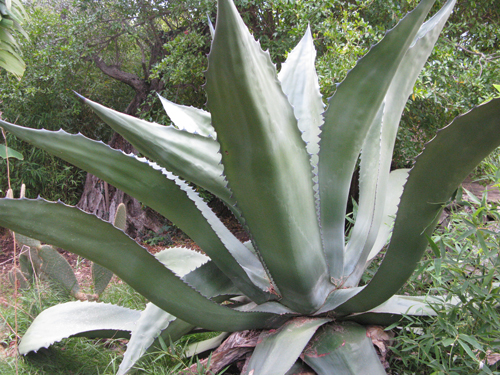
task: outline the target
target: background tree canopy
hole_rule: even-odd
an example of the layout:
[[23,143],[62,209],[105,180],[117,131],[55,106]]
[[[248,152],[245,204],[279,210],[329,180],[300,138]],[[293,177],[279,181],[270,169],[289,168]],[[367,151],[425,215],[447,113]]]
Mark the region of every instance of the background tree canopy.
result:
[[[170,2],[155,0],[78,0],[36,1],[24,2],[30,22],[24,27],[30,38],[18,40],[27,67],[22,81],[2,70],[2,87],[0,93],[0,109],[3,119],[36,128],[57,129],[61,128],[74,133],[78,132],[108,142],[112,136],[110,130],[77,101],[72,90],[112,108],[164,124],[170,123],[157,99],[156,92],[175,102],[203,107],[206,99],[202,88],[211,38],[208,20],[216,21],[215,1],[193,0]],[[454,117],[495,95],[494,84],[500,83],[500,8],[497,0],[472,1],[462,0],[457,5],[408,102],[399,133],[393,164],[398,167],[408,166],[434,131],[450,122]],[[279,66],[310,24],[318,51],[317,66],[325,102],[357,60],[410,10],[416,6],[417,0],[320,0],[299,1],[277,0],[268,1],[238,0],[237,4],[245,21]],[[51,200],[59,199],[74,204],[80,199],[85,174],[53,157],[8,136],[8,145],[24,153],[25,161],[11,161],[11,179],[15,190],[23,181],[27,186],[27,196],[32,197],[39,195]],[[5,190],[7,181],[5,161],[0,161],[0,189]],[[437,0],[436,9],[445,1]]]

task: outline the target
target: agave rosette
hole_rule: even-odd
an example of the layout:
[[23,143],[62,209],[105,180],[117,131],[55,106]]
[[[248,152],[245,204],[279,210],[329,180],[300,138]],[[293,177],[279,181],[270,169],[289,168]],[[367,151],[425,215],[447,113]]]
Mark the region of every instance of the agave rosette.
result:
[[[167,249],[154,256],[110,224],[65,204],[25,199],[0,199],[0,224],[15,231],[64,248],[107,267],[152,302],[142,313],[104,304],[76,302],[50,308],[38,316],[20,343],[20,352],[27,353],[72,335],[105,336],[123,332],[131,337],[119,373],[126,373],[159,336],[175,340],[197,327],[224,332],[259,329],[263,331],[246,371],[253,374],[290,374],[305,363],[319,374],[331,374],[334,368],[343,373],[385,373],[362,324],[390,324],[404,314],[424,315],[434,313],[424,297],[394,296],[415,269],[443,207],[466,175],[500,143],[500,100],[494,100],[465,114],[439,133],[418,158],[412,170],[389,171],[399,121],[408,96],[456,1],[451,0],[425,22],[434,0],[424,0],[367,53],[348,74],[324,110],[314,63],[315,53],[311,31],[307,31],[278,74],[268,55],[251,36],[231,0],[219,0],[217,21],[206,76],[208,111],[177,105],[161,97],[164,107],[176,126],[162,126],[122,114],[83,98],[98,116],[129,141],[146,159],[126,154],[80,135],[25,128],[4,122],[0,124],[11,133],[107,181],[171,220],[205,250],[207,258],[184,248]],[[248,231],[252,241],[243,244],[231,234],[197,194],[184,180],[192,181],[224,201]],[[349,240],[345,241],[345,215],[350,183],[359,157],[360,161],[360,197],[357,218]],[[394,223],[392,237],[378,272],[366,286],[358,286],[366,266],[387,243]],[[91,313],[94,319],[86,329],[81,323],[75,331],[72,324]],[[124,309],[113,325],[105,318],[116,309]],[[226,301],[237,296],[246,303],[230,305]]]

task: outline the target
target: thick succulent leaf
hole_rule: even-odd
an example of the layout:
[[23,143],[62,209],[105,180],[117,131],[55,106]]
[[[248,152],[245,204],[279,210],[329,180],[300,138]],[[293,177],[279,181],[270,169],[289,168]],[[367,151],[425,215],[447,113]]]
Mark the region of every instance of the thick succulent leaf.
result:
[[392,188],[387,191],[385,202],[384,212],[381,225],[375,242],[368,256],[368,261],[371,261],[383,248],[388,242],[392,231],[403,189],[408,177],[409,169],[399,169],[391,172],[389,176],[388,185]]
[[321,224],[324,244],[331,277],[336,284],[342,284],[344,261],[344,220],[351,178],[366,135],[384,100],[387,92],[400,64],[435,0],[423,0],[417,8],[406,16],[394,29],[387,33],[383,40],[372,48],[366,56],[360,60],[339,86],[335,94],[330,100],[321,134],[319,158],[319,180]]
[[14,135],[63,159],[103,179],[168,218],[193,239],[209,256],[219,268],[231,278],[241,291],[257,302],[263,302],[270,298],[268,293],[262,292],[271,286],[265,270],[257,257],[230,232],[192,188],[175,176],[142,159],[138,159],[132,155],[126,155],[105,145],[101,142],[95,142],[81,135],[72,135],[62,131],[54,132],[21,127],[0,120],[0,124]]
[[192,271],[201,266],[210,260],[206,255],[184,247],[170,247],[172,248],[167,248],[155,254],[156,259],[157,259],[168,268],[180,277],[182,277]]
[[298,127],[302,133],[302,137],[306,143],[306,148],[311,158],[311,163],[314,173],[317,173],[320,127],[323,122],[323,115],[324,107],[315,66],[316,51],[314,45],[310,27],[308,27],[306,33],[299,43],[289,54],[278,76],[284,92],[293,108],[295,116],[298,120]]
[[198,342],[192,344],[187,347],[183,353],[185,357],[191,357],[210,350],[217,348],[229,335],[229,333],[223,333],[213,338]]
[[285,314],[297,315],[297,313],[289,308],[275,301],[271,301],[258,305],[252,302],[236,308],[236,310],[241,311],[250,311],[265,312],[269,312],[282,315]]
[[[142,312],[140,317],[131,333],[131,337],[127,345],[123,360],[120,365],[117,375],[126,374],[136,362],[147,350],[176,317],[164,311],[151,303],[148,303],[146,309]],[[166,249],[154,255],[159,261],[172,271],[176,273],[179,277],[183,277],[207,263],[210,259],[205,255],[186,248],[175,247]],[[206,280],[208,284],[212,280]]]
[[65,338],[79,334],[85,334],[89,336],[116,337],[116,331],[132,331],[135,323],[139,318],[141,313],[138,311],[110,304],[91,302],[70,302],[54,306],[45,310],[37,316],[29,328],[24,335],[19,345],[19,353],[26,354],[31,351],[36,351],[42,348],[46,348],[53,343],[58,342]]
[[226,187],[222,176],[223,168],[220,164],[219,145],[214,139],[176,129],[172,126],[164,126],[146,121],[112,110],[90,100],[83,98],[86,104],[90,106],[101,119],[131,143],[137,150],[163,167],[189,181],[208,190],[231,206],[235,203],[230,196],[230,192]]
[[295,363],[286,374],[287,375],[310,375],[314,374],[313,370],[303,362],[299,359],[299,360],[295,362]]
[[220,0],[215,34],[209,59],[206,88],[212,119],[220,143],[224,172],[239,209],[244,213],[244,219],[250,230],[255,247],[263,259],[279,290],[283,304],[297,311],[307,312],[314,311],[322,302],[324,296],[328,293],[326,279],[326,265],[321,246],[319,227],[317,223],[311,167],[308,155],[291,106],[283,92],[276,76],[276,72],[268,54],[263,52],[242,21],[232,1]]
[[411,275],[427,246],[427,236],[431,235],[439,218],[439,214],[459,185],[481,160],[500,145],[500,99],[494,99],[488,103],[475,108],[466,114],[457,118],[447,127],[438,132],[437,136],[427,145],[410,172],[400,203],[390,245],[379,269],[368,285],[356,296],[338,309],[348,313],[367,311],[379,305],[396,293]]
[[[360,161],[360,166],[359,187],[360,191],[356,221],[351,234],[351,238],[346,248],[345,254],[344,277],[348,276],[352,273],[358,262],[361,255],[371,243],[375,240],[377,233],[371,230],[373,226],[377,226],[377,221],[382,215],[382,211],[384,207],[384,202],[379,202],[377,198],[385,199],[384,194],[377,194],[380,190],[379,185],[384,184],[383,188],[385,188],[385,181],[382,181],[380,156],[382,153],[382,143],[381,139],[382,135],[382,122],[385,106],[383,102],[368,132],[363,145]],[[343,287],[353,287],[346,282]]]
[[355,323],[346,322],[339,324],[328,324],[321,327],[312,339],[303,354],[303,360],[319,375],[329,375],[333,374],[344,375],[357,375],[361,374],[380,375],[385,375],[386,373],[381,363],[373,346],[371,339],[367,337],[365,328]]
[[329,294],[325,301],[322,307],[316,311],[314,315],[318,315],[323,314],[329,312],[333,312],[336,308],[344,303],[361,291],[363,287],[355,287],[351,288],[337,289]]
[[274,375],[285,375],[294,364],[318,328],[324,324],[330,321],[330,319],[320,318],[307,318],[301,317],[289,321],[277,330],[269,331],[263,331],[259,337],[257,344],[248,365],[248,370],[245,374]]
[[[383,113],[381,117],[377,115],[365,141],[361,155],[360,200],[356,223],[353,232],[352,239],[346,250],[346,262],[344,274],[349,279],[345,286],[350,287],[358,284],[363,272],[367,260],[377,238],[382,222],[387,191],[394,189],[388,182],[393,151],[398,125],[408,97],[411,93],[415,82],[434,46],[444,25],[452,11],[456,1],[451,0],[437,13],[430,20],[423,24],[397,70],[379,111]],[[369,140],[373,133],[379,133],[377,140]]]
[[268,313],[241,313],[216,304],[203,296],[186,284],[138,244],[111,224],[103,221],[94,216],[60,203],[52,203],[41,200],[26,200],[0,199],[0,225],[63,248],[105,266],[160,308],[193,324],[209,329],[227,331],[270,327],[278,325],[288,318]]
[[[93,284],[94,282],[94,291],[98,297],[103,292],[113,277],[113,273],[106,268],[96,263],[92,263],[91,269]],[[124,203],[120,203],[116,210],[115,216],[113,220],[113,225],[117,228],[125,231],[126,227],[126,223],[127,217],[126,207]]]
[[226,295],[241,294],[241,292],[235,288],[232,282],[211,262],[207,256],[193,250],[181,247],[165,248],[154,256],[164,265],[175,273],[191,286],[207,298],[210,298],[221,295]]
[[201,266],[183,277],[184,281],[195,288],[200,293],[206,297],[209,298],[222,295],[242,295],[241,291],[236,288],[231,280],[211,261]]
[[131,337],[127,345],[127,349],[118,370],[117,375],[121,375],[125,374],[146,351],[154,342],[156,338],[160,335],[161,331],[167,328],[170,322],[176,319],[176,317],[167,313],[153,304],[152,303],[148,303],[145,310],[141,314],[131,332]]
[[80,290],[80,287],[72,268],[64,257],[55,249],[49,245],[42,245],[38,250],[38,255],[42,262],[40,267],[41,271],[51,279],[58,283],[70,294],[79,299],[85,299]]
[[209,112],[193,107],[180,105],[172,102],[158,95],[167,114],[175,125],[180,129],[187,131],[190,133],[199,134],[205,136],[209,136],[215,139],[216,137],[215,129],[211,126],[211,116]]
[[7,157],[16,159],[23,160],[24,158],[22,154],[2,144],[0,144],[0,158],[6,159]]
[[194,330],[197,327],[178,318],[169,323],[168,327],[164,330],[162,332],[160,336],[150,348],[149,350],[159,349],[163,348],[161,344],[160,339],[165,343],[169,344],[174,342],[180,339],[180,338]]
[[406,316],[433,316],[438,315],[436,311],[447,305],[456,305],[460,301],[458,297],[446,298],[430,296],[405,296],[395,295],[382,304],[371,310],[366,312],[353,314],[344,319],[355,321],[360,324],[366,325],[371,324],[387,326],[399,321]]

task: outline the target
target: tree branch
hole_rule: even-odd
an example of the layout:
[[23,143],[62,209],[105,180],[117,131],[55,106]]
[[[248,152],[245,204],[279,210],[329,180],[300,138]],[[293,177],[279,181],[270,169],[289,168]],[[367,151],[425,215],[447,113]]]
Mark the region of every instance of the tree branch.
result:
[[111,65],[107,65],[102,58],[96,55],[92,55],[92,59],[96,65],[103,73],[128,85],[133,88],[136,92],[147,91],[147,85],[144,80],[133,74],[120,70],[117,66]]

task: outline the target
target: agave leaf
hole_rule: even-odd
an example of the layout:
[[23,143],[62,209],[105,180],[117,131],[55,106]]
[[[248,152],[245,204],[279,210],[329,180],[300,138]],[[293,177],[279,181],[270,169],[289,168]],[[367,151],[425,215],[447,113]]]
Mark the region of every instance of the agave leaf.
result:
[[313,370],[308,366],[300,360],[299,360],[295,362],[295,363],[286,374],[287,375],[310,375],[314,374]]
[[[113,277],[113,273],[104,267],[96,263],[92,263],[91,269],[94,286],[94,292],[99,296],[105,289]],[[120,203],[117,208],[113,222],[113,225],[120,230],[125,231],[126,225],[127,216],[126,207],[124,203]]]
[[[169,248],[155,255],[164,265],[171,269],[207,298],[211,298],[223,294],[238,293],[231,282],[212,262],[202,263],[207,261],[207,257],[201,254],[185,248]],[[159,345],[153,345],[159,336],[168,341],[175,341],[195,327],[176,318],[152,304],[148,304],[146,310],[141,314],[141,318],[132,332],[124,357],[119,369],[119,375],[127,372],[146,351]]]
[[189,181],[209,191],[231,206],[235,203],[226,187],[222,174],[223,169],[220,164],[219,145],[214,139],[176,129],[172,126],[165,126],[149,122],[112,110],[92,101],[81,97],[101,119],[131,143],[137,150],[163,167]]
[[331,276],[336,284],[342,284],[344,261],[344,220],[350,183],[360,151],[369,128],[380,109],[400,64],[435,0],[423,0],[416,9],[407,15],[395,28],[388,32],[382,41],[373,47],[365,57],[358,61],[357,65],[352,69],[329,102],[321,135],[319,158],[319,180],[321,225],[324,245]]
[[289,308],[275,301],[271,301],[259,305],[255,304],[257,303],[251,302],[235,309],[241,311],[250,311],[265,312],[269,312],[281,315],[286,314],[297,315],[297,313]]
[[181,247],[173,247],[162,250],[154,256],[168,268],[174,272],[186,282],[203,295],[208,298],[210,298],[221,295],[242,294],[234,286],[232,282],[211,262],[207,256],[196,251]]
[[183,277],[184,281],[195,288],[200,293],[206,297],[210,298],[222,295],[242,295],[241,291],[237,289],[231,281],[211,260]]
[[386,373],[378,357],[371,340],[367,337],[365,328],[357,324],[349,322],[345,322],[340,324],[327,324],[320,328],[310,342],[303,354],[303,360],[319,375],[328,375],[332,374],[332,369],[335,369],[335,374],[344,375],[356,375],[360,374],[385,375]]
[[263,331],[259,337],[257,344],[248,365],[248,371],[244,374],[275,375],[285,375],[294,364],[309,341],[319,327],[330,321],[330,319],[320,318],[307,318],[301,317],[291,320],[275,331]]
[[[345,255],[344,275],[348,276],[352,273],[354,268],[358,263],[360,257],[370,243],[374,241],[377,234],[371,230],[373,226],[377,226],[377,221],[382,215],[380,211],[384,209],[384,201],[380,202],[376,198],[384,200],[385,196],[382,194],[376,194],[383,190],[379,187],[382,183],[385,189],[385,181],[380,181],[383,177],[381,171],[382,139],[382,120],[384,116],[385,103],[382,104],[368,132],[361,152],[359,185],[360,193],[358,205],[358,211],[355,224],[351,235],[351,239],[347,245]],[[351,287],[358,284],[350,285],[346,281],[343,287]]]
[[[111,224],[103,221],[94,216],[60,203],[52,203],[41,200],[26,200],[0,199],[0,225],[66,249],[105,266],[160,308],[177,316],[181,316],[190,323],[209,329],[224,331],[240,330],[275,326],[287,320],[286,316],[279,317],[275,314],[254,312],[246,313],[238,312],[210,301],[186,284],[157,260],[143,248]],[[198,314],[201,309],[204,313]]]
[[217,348],[229,335],[229,333],[221,333],[221,334],[213,338],[198,342],[192,344],[187,347],[183,353],[185,357],[191,357],[210,350]]
[[255,254],[251,252],[225,227],[208,206],[187,184],[168,172],[159,170],[157,166],[110,148],[101,142],[95,142],[81,135],[71,135],[62,131],[54,132],[21,127],[0,120],[0,124],[14,135],[63,159],[99,177],[145,204],[171,220],[205,250],[214,263],[233,280],[239,289],[257,302],[263,302],[271,297],[263,291],[271,286],[265,270]]
[[[117,375],[126,374],[132,367],[135,363],[155,341],[162,331],[166,329],[170,323],[177,318],[151,303],[148,303],[137,322],[132,331],[123,360],[120,365]],[[168,248],[156,254],[156,258],[180,277],[182,277],[206,263],[209,259],[207,256],[185,248]]]
[[283,90],[293,108],[295,116],[298,120],[298,126],[302,133],[302,137],[306,143],[306,149],[311,158],[314,173],[316,174],[318,161],[320,127],[323,122],[323,116],[324,106],[320,92],[320,88],[316,71],[315,66],[316,51],[314,45],[310,27],[308,27],[306,33],[299,43],[289,54],[287,59],[283,65],[278,77],[282,85]]
[[36,351],[43,347],[47,348],[48,346],[65,338],[79,334],[98,337],[128,337],[128,334],[120,334],[115,331],[132,331],[135,323],[139,319],[140,315],[139,311],[126,308],[110,304],[91,302],[83,302],[80,301],[61,304],[48,308],[39,314],[35,319],[24,335],[19,345],[19,353],[26,354],[31,351]]
[[163,250],[154,255],[157,259],[168,268],[174,272],[180,277],[182,277],[192,271],[201,266],[210,260],[206,255],[184,247],[171,247]]
[[210,113],[197,108],[180,105],[172,102],[158,95],[167,114],[175,125],[180,129],[187,131],[190,133],[198,134],[216,139],[215,129],[211,126],[211,117]]
[[127,373],[135,363],[146,351],[154,342],[155,339],[160,335],[161,331],[167,328],[171,321],[175,320],[176,317],[167,313],[153,304],[152,303],[148,303],[145,310],[140,314],[140,318],[138,319],[131,332],[131,337],[127,345],[127,349],[118,370],[117,375],[122,375]]
[[475,108],[466,114],[457,118],[448,126],[440,131],[434,139],[427,145],[410,172],[400,203],[390,245],[379,269],[368,285],[358,294],[339,308],[346,313],[367,311],[379,305],[391,297],[405,282],[415,269],[427,245],[427,236],[431,235],[439,218],[440,213],[458,186],[474,168],[477,164],[500,144],[500,99],[494,99],[488,103]]
[[[378,236],[384,214],[384,209],[387,190],[392,190],[393,186],[388,184],[389,174],[395,140],[400,119],[408,97],[411,93],[415,82],[434,46],[455,4],[455,0],[451,0],[437,13],[430,20],[423,24],[406,54],[402,60],[392,81],[379,111],[383,115],[376,117],[365,141],[361,155],[360,201],[356,224],[353,230],[352,239],[346,250],[346,263],[344,273],[349,279],[345,286],[350,287],[358,284],[364,269],[366,261]],[[378,133],[379,141],[369,140],[371,133]]]
[[384,212],[381,225],[375,242],[368,256],[368,261],[372,260],[382,249],[387,243],[391,235],[401,196],[403,189],[408,177],[409,169],[399,169],[391,172],[389,176],[388,185],[392,188],[387,191],[385,202]]
[[371,310],[366,312],[353,314],[347,317],[346,320],[351,320],[364,325],[378,325],[387,326],[397,322],[405,316],[433,316],[437,315],[436,310],[445,305],[455,305],[461,301],[458,297],[447,298],[432,296],[405,296],[395,295],[382,304]]
[[215,34],[209,59],[206,88],[213,125],[217,132],[226,178],[237,202],[237,206],[245,215],[244,219],[252,234],[255,248],[262,257],[282,297],[281,302],[296,311],[313,312],[322,302],[328,291],[325,260],[323,255],[316,213],[310,161],[291,106],[283,92],[277,79],[275,69],[268,54],[263,52],[244,24],[231,0],[220,0],[218,4],[218,15]]
[[323,314],[329,312],[333,312],[336,308],[344,303],[361,291],[363,287],[353,287],[351,288],[337,289],[328,295],[322,307],[316,311],[314,315],[318,315]]
[[9,159],[10,158],[15,158],[21,160],[25,159],[24,158],[22,154],[2,144],[0,144],[0,158],[6,159],[8,154]]

